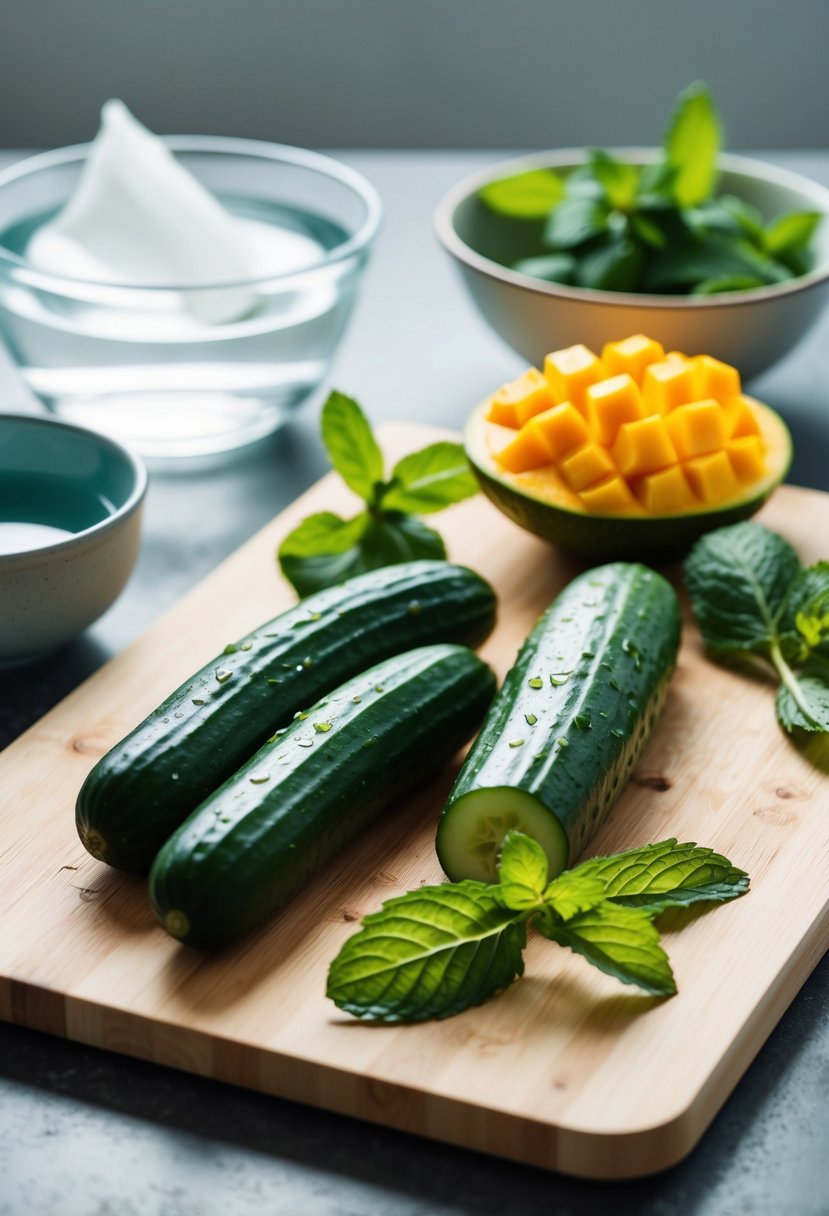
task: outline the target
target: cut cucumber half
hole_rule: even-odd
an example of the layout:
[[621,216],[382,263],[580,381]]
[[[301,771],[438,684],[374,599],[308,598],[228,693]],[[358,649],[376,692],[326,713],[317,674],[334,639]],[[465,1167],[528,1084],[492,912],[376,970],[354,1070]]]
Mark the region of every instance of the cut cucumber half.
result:
[[547,852],[552,876],[573,862],[600,826],[625,788],[658,717],[676,659],[680,630],[680,614],[676,594],[668,582],[653,570],[639,564],[615,563],[585,572],[564,589],[530,634],[505,680],[453,786],[439,824],[436,845],[441,864],[450,879],[496,880],[499,843],[512,826],[535,838]]
[[559,821],[538,798],[522,790],[503,786],[474,790],[458,799],[454,804],[452,816],[442,821],[438,847],[443,867],[447,874],[461,874],[466,878],[495,883],[501,843],[508,830],[517,830],[535,839],[545,850],[554,872],[560,872],[566,866],[569,849],[567,836]]

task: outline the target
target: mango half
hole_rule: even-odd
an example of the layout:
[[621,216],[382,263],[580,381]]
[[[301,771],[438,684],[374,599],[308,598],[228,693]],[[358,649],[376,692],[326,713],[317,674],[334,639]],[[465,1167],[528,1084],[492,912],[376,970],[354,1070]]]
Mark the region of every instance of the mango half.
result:
[[641,334],[606,345],[600,358],[581,345],[547,355],[543,373],[535,368],[494,394],[471,414],[465,433],[466,454],[484,492],[502,512],[524,528],[575,553],[594,558],[677,558],[704,532],[753,516],[785,477],[793,451],[787,426],[772,409],[743,394],[738,370],[705,354],[693,357],[663,350],[659,343]]

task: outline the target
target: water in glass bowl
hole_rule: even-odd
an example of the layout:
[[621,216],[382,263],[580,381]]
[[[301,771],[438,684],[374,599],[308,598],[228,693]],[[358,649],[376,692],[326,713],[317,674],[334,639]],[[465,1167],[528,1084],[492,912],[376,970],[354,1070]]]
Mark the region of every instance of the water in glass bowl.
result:
[[[235,319],[221,324],[206,323],[189,303],[193,293],[176,289],[92,284],[20,274],[7,276],[0,285],[0,313],[6,336],[28,386],[59,416],[117,436],[150,457],[192,457],[227,451],[269,434],[321,382],[350,310],[365,255],[358,254],[324,263],[325,255],[347,241],[347,230],[321,214],[268,201],[221,195],[222,204],[245,221],[255,245],[263,277],[241,290],[246,302]],[[0,232],[0,244],[22,258],[33,233],[53,218],[54,210],[30,216]],[[195,292],[231,293],[232,287],[199,288]]]

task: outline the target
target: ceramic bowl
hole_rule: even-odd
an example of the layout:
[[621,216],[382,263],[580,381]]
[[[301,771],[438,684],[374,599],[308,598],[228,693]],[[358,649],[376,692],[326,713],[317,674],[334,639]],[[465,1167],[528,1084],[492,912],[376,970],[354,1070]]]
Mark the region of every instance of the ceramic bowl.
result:
[[31,661],[65,644],[102,615],[122,591],[138,556],[142,506],[148,478],[142,462],[119,443],[84,428],[34,415],[0,414],[0,667]]
[[[490,182],[534,168],[572,169],[584,163],[586,151],[569,149],[501,162],[465,179],[448,191],[434,217],[439,238],[456,262],[473,301],[494,330],[523,357],[539,367],[548,351],[581,343],[599,352],[605,342],[642,332],[661,341],[666,349],[710,353],[738,367],[746,380],[754,377],[790,352],[818,319],[829,294],[829,221],[820,226],[815,237],[816,261],[812,272],[778,285],[699,298],[589,290],[546,282],[512,270],[505,264],[536,253],[539,233],[524,221],[508,221],[492,213],[478,198],[480,188]],[[788,210],[816,210],[829,217],[829,190],[805,177],[765,163],[734,155],[721,155],[719,193],[734,193],[756,207],[767,220]],[[654,149],[618,149],[616,154],[639,165],[654,160]]]

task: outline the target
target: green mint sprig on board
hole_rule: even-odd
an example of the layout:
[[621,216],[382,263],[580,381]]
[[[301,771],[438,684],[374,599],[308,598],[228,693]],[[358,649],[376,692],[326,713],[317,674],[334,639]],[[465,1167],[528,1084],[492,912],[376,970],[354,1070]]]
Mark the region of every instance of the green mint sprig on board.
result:
[[725,657],[756,656],[771,666],[780,682],[775,704],[779,722],[786,731],[829,732],[829,562],[823,561],[804,569],[793,547],[782,537],[759,524],[747,522],[711,532],[698,541],[685,561],[684,576],[693,611],[707,648],[713,653]]
[[333,466],[351,490],[365,501],[365,509],[348,520],[327,511],[309,516],[282,541],[277,554],[281,570],[302,598],[365,571],[416,559],[446,559],[443,539],[417,516],[436,512],[479,492],[460,444],[445,441],[434,443],[397,461],[387,481],[384,477],[384,459],[369,422],[357,402],[335,390],[323,406],[321,425],[323,441]]
[[538,169],[486,184],[478,193],[487,209],[512,221],[531,221],[540,227],[536,250],[512,264],[515,270],[549,281],[601,290],[706,295],[750,289],[786,280],[811,269],[810,243],[822,216],[813,210],[782,214],[766,224],[757,209],[734,195],[715,195],[722,130],[716,104],[705,84],[696,81],[679,95],[666,129],[658,160],[643,167],[626,162],[601,149],[590,149],[586,163],[563,176],[550,169]]
[[518,831],[510,831],[502,845],[497,885],[468,880],[424,887],[385,902],[380,910],[365,917],[359,930],[347,940],[330,968],[326,995],[341,1009],[361,1018],[388,1023],[442,1019],[481,1004],[522,976],[528,923],[533,924],[543,936],[581,955],[596,968],[657,997],[676,993],[675,980],[653,919],[667,908],[701,901],[722,902],[738,897],[748,889],[749,877],[713,850],[671,839],[608,857],[591,859],[549,881],[547,857],[536,841]]

